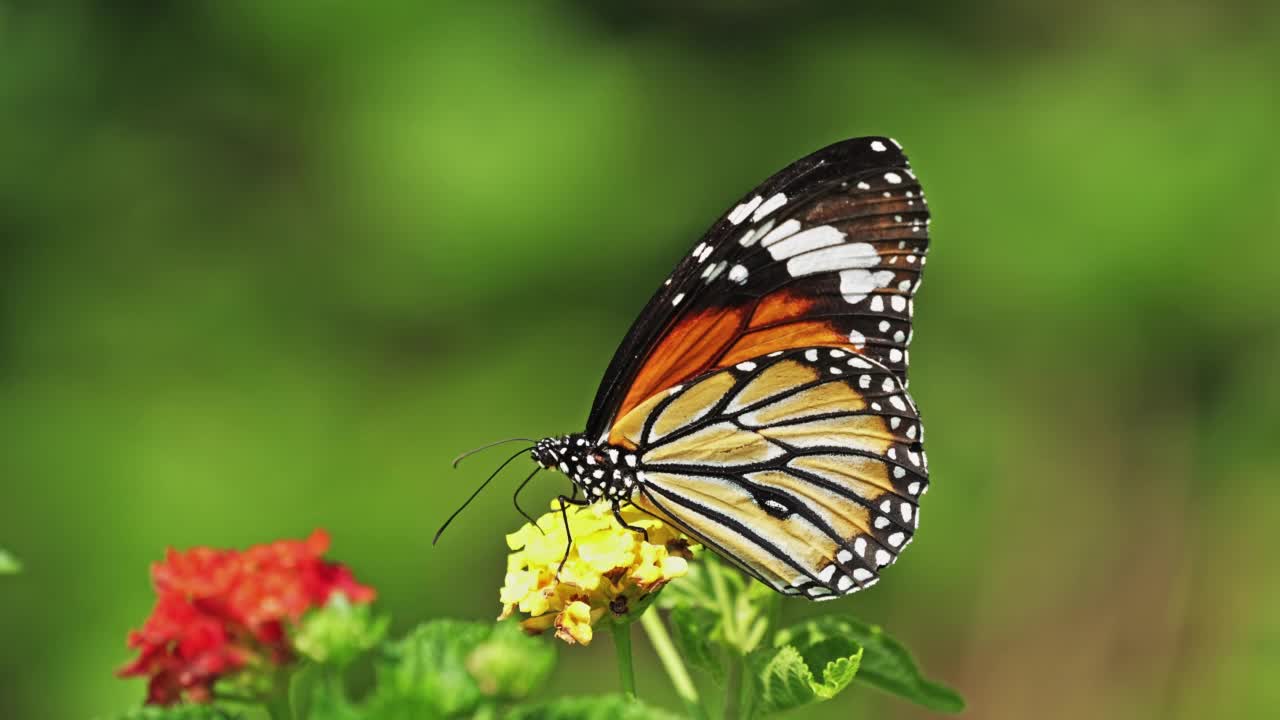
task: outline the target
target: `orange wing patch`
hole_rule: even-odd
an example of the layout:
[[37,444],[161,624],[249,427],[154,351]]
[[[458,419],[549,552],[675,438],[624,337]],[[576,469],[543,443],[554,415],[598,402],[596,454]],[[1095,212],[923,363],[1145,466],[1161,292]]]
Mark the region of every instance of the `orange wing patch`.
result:
[[764,330],[749,333],[741,337],[725,354],[720,362],[720,366],[728,366],[777,351],[800,347],[821,347],[825,346],[851,348],[848,337],[833,329],[828,323],[819,321],[806,321],[783,325]]
[[804,316],[815,304],[814,300],[793,293],[787,290],[782,290],[770,294],[762,298],[757,304],[749,325],[753,329],[782,322],[795,320]]
[[724,348],[736,339],[746,318],[747,308],[715,308],[696,313],[678,323],[654,350],[638,373],[620,406],[616,417],[623,418],[635,407],[658,392],[678,384],[709,369]]
[[851,347],[848,337],[834,328],[828,321],[803,319],[819,305],[815,300],[784,290],[768,294],[752,307],[716,308],[695,313],[679,322],[664,338],[644,363],[619,408],[616,418],[622,418],[657,393],[707,371],[728,367],[775,351],[801,347]]

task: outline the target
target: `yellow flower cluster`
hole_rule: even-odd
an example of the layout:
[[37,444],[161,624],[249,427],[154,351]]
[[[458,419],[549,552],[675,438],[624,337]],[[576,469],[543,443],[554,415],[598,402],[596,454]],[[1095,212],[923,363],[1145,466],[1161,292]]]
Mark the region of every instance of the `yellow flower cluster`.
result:
[[634,508],[624,508],[620,515],[632,526],[646,528],[648,539],[619,525],[608,502],[566,509],[573,544],[561,570],[557,573],[568,543],[558,502],[552,502],[552,511],[539,518],[536,526],[528,524],[506,537],[511,552],[500,597],[504,608],[499,620],[509,617],[517,610],[530,616],[521,625],[527,632],[540,633],[555,626],[557,637],[568,643],[590,644],[594,627],[606,617],[622,621],[636,618],[664,584],[688,572],[689,543],[676,529]]

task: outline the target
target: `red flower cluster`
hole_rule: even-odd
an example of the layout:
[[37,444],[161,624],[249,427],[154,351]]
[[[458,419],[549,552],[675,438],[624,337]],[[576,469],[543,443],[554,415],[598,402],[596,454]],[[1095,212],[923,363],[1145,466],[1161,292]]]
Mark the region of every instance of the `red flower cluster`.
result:
[[347,567],[321,559],[330,542],[326,532],[318,530],[305,540],[285,540],[240,551],[198,547],[181,553],[170,548],[164,561],[152,566],[152,579],[158,595],[156,606],[141,630],[130,632],[128,645],[142,654],[117,674],[150,677],[147,703],[167,705],[184,700],[210,702],[213,684],[218,678],[251,665],[281,666],[294,658],[285,626],[298,621],[307,610],[325,605],[333,593],[343,593],[352,603],[370,602],[375,590],[357,583]]

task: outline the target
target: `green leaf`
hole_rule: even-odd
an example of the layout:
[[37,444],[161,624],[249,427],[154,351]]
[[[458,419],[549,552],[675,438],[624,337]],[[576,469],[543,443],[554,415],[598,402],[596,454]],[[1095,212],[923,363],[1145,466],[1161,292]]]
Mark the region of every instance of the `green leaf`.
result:
[[[774,591],[720,560],[712,553],[700,549],[687,575],[668,585],[658,599],[659,607],[674,611],[678,609],[691,610],[702,609],[714,614],[716,621],[708,636],[743,656],[757,647],[766,635],[769,627],[770,610],[778,599]],[[723,620],[727,613],[732,615],[734,632],[726,632]],[[717,582],[723,587],[723,598],[717,589]]]
[[10,553],[0,548],[0,575],[13,574],[20,572],[22,568],[21,563]]
[[678,606],[671,610],[669,617],[672,634],[684,660],[691,667],[706,673],[719,685],[724,681],[726,671],[724,651],[717,645],[717,635],[720,625],[720,617],[718,613],[704,607]]
[[362,720],[363,714],[348,701],[341,668],[336,666],[308,662],[293,673],[290,683],[290,699],[296,717],[308,720]]
[[864,649],[857,680],[913,701],[933,710],[943,712],[960,712],[964,707],[964,701],[954,690],[925,678],[917,667],[909,652],[899,643],[887,635],[879,628],[846,616],[832,616],[815,619],[781,631],[776,638],[776,644],[791,644],[815,647],[834,639],[848,640],[856,643]]
[[235,713],[210,705],[180,705],[169,707],[149,706],[132,710],[109,716],[110,720],[242,720],[245,716],[239,713]]
[[387,645],[383,656],[376,665],[377,687],[371,703],[377,717],[436,717],[468,712],[474,709],[482,699],[481,689],[466,667],[466,658],[491,635],[492,624],[445,620],[435,620],[417,627],[404,638]]
[[855,642],[841,638],[826,638],[815,643],[785,644],[777,647],[760,649],[748,656],[748,664],[756,692],[756,709],[765,712],[779,712],[832,698],[850,684],[857,673],[863,650]]
[[484,696],[501,700],[519,700],[529,695],[544,683],[554,666],[556,657],[554,646],[527,635],[515,621],[500,623],[493,628],[489,637],[470,652],[466,659],[466,668]]
[[695,551],[695,560],[689,563],[687,574],[664,587],[657,600],[658,607],[669,610],[681,607],[688,608],[704,608],[712,610],[718,610],[715,592],[712,583],[710,573],[718,561],[713,554],[700,549]]
[[308,613],[294,633],[293,644],[305,657],[315,662],[344,667],[383,640],[389,623],[389,616],[375,617],[371,604],[351,604],[343,594],[334,594],[324,607]]
[[515,709],[507,715],[507,720],[680,720],[678,716],[667,711],[647,706],[637,700],[619,695],[564,698],[549,702]]

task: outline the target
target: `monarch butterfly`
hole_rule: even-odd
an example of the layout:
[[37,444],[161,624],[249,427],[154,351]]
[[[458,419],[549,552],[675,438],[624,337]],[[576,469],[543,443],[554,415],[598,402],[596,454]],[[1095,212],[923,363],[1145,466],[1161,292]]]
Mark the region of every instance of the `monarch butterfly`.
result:
[[913,307],[927,252],[929,216],[924,195],[898,142],[886,137],[863,137],[835,143],[789,165],[740,199],[713,225],[649,301],[615,353],[599,387],[584,432],[538,440],[530,451],[539,468],[558,469],[572,480],[575,491],[560,504],[608,501],[621,524],[620,507],[629,503],[672,524],[778,592],[824,601],[871,586],[910,542],[919,522],[919,499],[929,484],[920,417],[906,389]]

